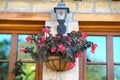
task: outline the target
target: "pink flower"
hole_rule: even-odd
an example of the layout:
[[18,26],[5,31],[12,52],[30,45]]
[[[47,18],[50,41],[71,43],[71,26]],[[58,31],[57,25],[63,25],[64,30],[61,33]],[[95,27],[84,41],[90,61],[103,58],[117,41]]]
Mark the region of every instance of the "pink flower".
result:
[[70,40],[71,40],[71,38],[68,34],[67,39]]
[[21,47],[20,52],[25,52],[26,50],[24,46],[22,46],[22,49]]
[[64,45],[63,44],[59,44],[58,46],[61,52],[65,51],[66,49]]
[[44,45],[43,44],[39,44],[39,45],[41,49]]
[[55,39],[57,39],[57,36],[52,37]]
[[91,47],[91,52],[94,53],[97,46],[97,44],[92,44]]
[[27,36],[26,39],[27,42],[30,42],[32,40],[31,36]]
[[72,68],[75,67],[75,62],[67,62],[67,66],[68,68]]
[[82,36],[85,40],[87,37],[87,33],[83,32],[82,35]]
[[46,27],[47,28],[42,28],[42,31],[45,33],[50,33],[50,29]]
[[40,43],[40,41],[41,40],[37,39],[37,42]]
[[44,35],[42,38],[43,43],[45,40],[46,42],[46,37]]
[[52,47],[51,50],[52,53],[56,51],[56,47]]
[[78,58],[82,57],[82,52],[77,52],[76,55],[77,59]]

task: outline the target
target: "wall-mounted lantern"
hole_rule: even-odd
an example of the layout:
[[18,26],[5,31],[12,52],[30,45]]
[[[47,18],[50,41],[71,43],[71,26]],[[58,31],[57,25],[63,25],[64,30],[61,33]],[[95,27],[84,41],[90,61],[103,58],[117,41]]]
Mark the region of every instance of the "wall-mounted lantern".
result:
[[63,0],[60,1],[62,2],[58,3],[57,7],[54,7],[54,11],[56,14],[57,20],[59,24],[57,27],[57,30],[58,34],[63,35],[66,31],[66,26],[64,24],[67,14],[68,12],[69,14],[69,8],[67,7],[66,6],[64,2],[63,1]]

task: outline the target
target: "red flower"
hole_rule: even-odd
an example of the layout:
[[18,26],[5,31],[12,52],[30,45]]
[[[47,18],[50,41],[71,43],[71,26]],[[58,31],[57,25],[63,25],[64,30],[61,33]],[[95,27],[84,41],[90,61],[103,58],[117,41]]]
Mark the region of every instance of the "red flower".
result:
[[72,68],[75,67],[75,62],[67,62],[67,66],[68,68]]
[[63,44],[59,44],[58,46],[61,52],[65,51],[66,49],[64,45]]
[[26,50],[24,46],[22,46],[22,49],[21,47],[20,52],[25,52]]
[[45,33],[50,33],[50,29],[46,27],[47,28],[42,28],[42,31]]
[[76,55],[77,59],[78,58],[82,57],[82,52],[77,52]]
[[37,42],[40,43],[40,41],[41,40],[37,39]]
[[97,46],[97,44],[92,44],[91,47],[91,52],[94,53]]
[[68,34],[67,39],[70,40],[71,40],[71,38]]
[[39,44],[39,45],[41,49],[44,45],[43,44]]
[[83,32],[82,35],[82,36],[85,40],[87,36],[87,33]]
[[45,40],[46,42],[46,37],[44,35],[42,38],[43,43]]
[[56,51],[56,47],[52,47],[51,50],[52,53]]
[[28,42],[32,40],[31,36],[27,36],[26,41]]

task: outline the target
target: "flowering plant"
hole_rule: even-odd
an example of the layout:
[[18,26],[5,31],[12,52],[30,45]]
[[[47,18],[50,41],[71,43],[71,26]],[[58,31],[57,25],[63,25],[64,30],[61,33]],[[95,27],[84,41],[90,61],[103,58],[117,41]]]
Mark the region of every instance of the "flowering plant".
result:
[[87,35],[86,33],[82,33],[79,31],[73,31],[69,33],[68,32],[66,36],[57,34],[54,37],[50,32],[50,27],[46,27],[44,28],[43,28],[41,33],[37,35],[28,36],[26,39],[27,42],[35,43],[37,47],[37,52],[35,52],[33,51],[34,47],[26,47],[25,49],[24,45],[20,50],[22,52],[29,53],[32,57],[32,58],[36,60],[41,60],[39,61],[43,62],[50,56],[60,56],[62,60],[67,62],[67,65],[73,67],[75,66],[75,62],[76,58],[81,57],[83,53],[87,48],[91,47],[91,52],[94,53],[95,49],[98,46],[92,42],[86,40]]

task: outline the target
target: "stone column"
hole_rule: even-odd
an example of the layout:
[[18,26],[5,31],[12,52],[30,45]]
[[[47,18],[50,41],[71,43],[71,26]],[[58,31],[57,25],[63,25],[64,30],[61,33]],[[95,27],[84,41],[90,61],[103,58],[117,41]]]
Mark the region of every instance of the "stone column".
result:
[[[49,70],[44,64],[43,69],[43,80],[78,80],[79,75],[79,71],[78,60],[76,60],[77,62],[76,61],[76,66],[72,69],[68,71],[62,72],[57,72]],[[71,32],[73,30],[78,31],[79,30],[79,26],[77,21],[73,21],[73,13],[72,12],[68,14],[65,24],[67,28],[67,32],[65,33]],[[53,11],[51,14],[51,20],[50,21],[46,21],[46,25],[45,23],[46,26],[51,26],[51,32],[52,34],[56,34],[58,32],[56,30],[58,23],[56,19],[56,15]]]

